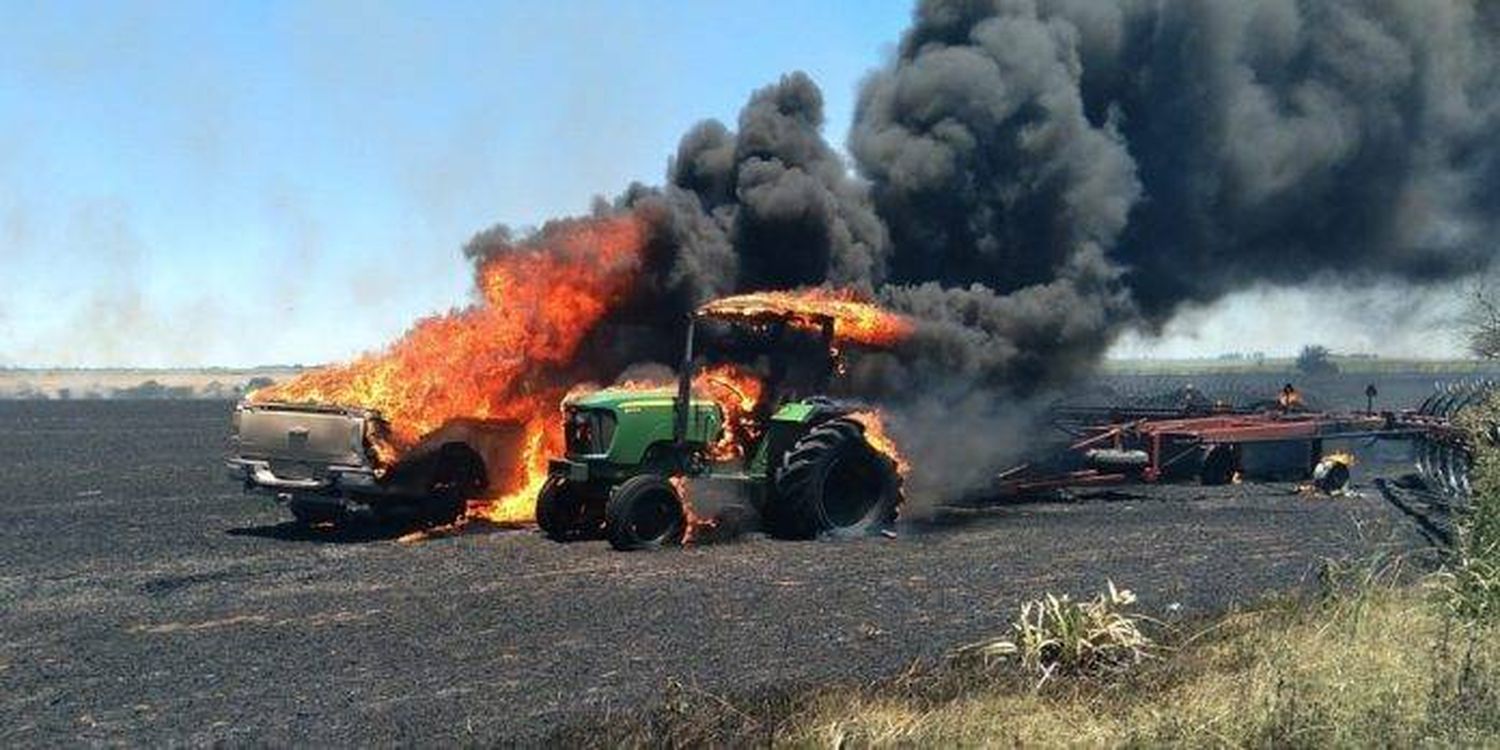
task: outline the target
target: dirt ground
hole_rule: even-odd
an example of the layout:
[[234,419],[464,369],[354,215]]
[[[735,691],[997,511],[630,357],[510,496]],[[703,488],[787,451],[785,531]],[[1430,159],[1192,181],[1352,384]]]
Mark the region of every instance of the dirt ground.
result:
[[368,526],[334,534],[297,530],[269,499],[245,495],[222,474],[219,460],[230,407],[227,402],[0,402],[0,746],[88,743],[365,743],[538,740],[567,723],[650,705],[671,681],[718,694],[877,677],[1001,630],[1021,598],[1047,591],[1089,592],[1109,579],[1138,591],[1147,610],[1168,618],[1189,617],[1311,582],[1321,562],[1421,547],[1409,521],[1372,491],[1347,499],[1305,499],[1283,485],[1157,488],[1140,495],[947,513],[920,524],[904,523],[897,539],[794,543],[760,539],[644,554],[613,553],[603,542],[558,545],[530,532],[485,530],[405,545]]

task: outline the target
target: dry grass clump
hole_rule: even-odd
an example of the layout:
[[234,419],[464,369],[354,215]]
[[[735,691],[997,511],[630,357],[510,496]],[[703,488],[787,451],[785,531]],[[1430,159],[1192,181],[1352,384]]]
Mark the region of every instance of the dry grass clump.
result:
[[1015,658],[1025,671],[1039,676],[1038,688],[1056,674],[1095,675],[1123,670],[1140,663],[1150,656],[1154,643],[1141,629],[1142,616],[1124,611],[1137,600],[1131,591],[1117,588],[1110,580],[1105,591],[1088,600],[1075,601],[1068,595],[1050,595],[1023,603],[1017,620],[1012,624],[1013,635],[961,647],[956,654],[962,658],[976,658],[988,665]]

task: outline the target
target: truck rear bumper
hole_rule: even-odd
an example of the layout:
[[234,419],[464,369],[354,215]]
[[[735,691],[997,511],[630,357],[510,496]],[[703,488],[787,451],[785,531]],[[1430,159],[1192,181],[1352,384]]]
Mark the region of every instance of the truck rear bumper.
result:
[[272,469],[269,461],[233,458],[226,460],[226,470],[231,478],[243,483],[247,490],[258,490],[280,494],[288,493],[337,494],[343,491],[352,491],[364,493],[379,493],[382,488],[373,470],[364,467],[346,466],[329,466],[319,477],[295,478],[277,476]]

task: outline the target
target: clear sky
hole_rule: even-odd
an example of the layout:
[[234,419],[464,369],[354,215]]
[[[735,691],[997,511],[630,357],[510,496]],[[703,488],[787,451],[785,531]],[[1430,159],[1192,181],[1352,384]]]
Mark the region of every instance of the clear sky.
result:
[[[154,366],[324,362],[379,347],[420,316],[465,303],[470,277],[458,249],[473,233],[498,221],[520,226],[586,210],[594,194],[613,195],[634,179],[657,184],[682,131],[701,118],[733,121],[749,92],[794,69],[807,70],[825,91],[831,142],[843,144],[859,79],[888,56],[910,14],[909,0],[530,2],[503,3],[181,2],[157,3],[11,2],[0,7],[0,366]],[[1277,346],[1286,327],[1259,313],[1267,299],[1244,295],[1160,341],[1127,340],[1119,351],[1128,354],[1213,353],[1224,348],[1293,350],[1303,339]],[[1453,345],[1416,338],[1407,345],[1370,339],[1393,353],[1442,354]],[[1367,330],[1334,314],[1324,322],[1347,338]],[[1262,324],[1256,337],[1231,324],[1238,320]]]
[[908,1],[744,2],[409,3],[333,2],[3,3],[0,11],[0,365],[188,365],[326,361],[376,347],[398,334],[416,317],[466,302],[469,278],[458,248],[476,231],[499,221],[522,226],[586,210],[594,194],[615,194],[634,179],[658,184],[680,134],[697,120],[712,116],[732,122],[750,91],[793,69],[807,70],[825,89],[832,140],[842,143],[860,76],[883,59],[910,17]]

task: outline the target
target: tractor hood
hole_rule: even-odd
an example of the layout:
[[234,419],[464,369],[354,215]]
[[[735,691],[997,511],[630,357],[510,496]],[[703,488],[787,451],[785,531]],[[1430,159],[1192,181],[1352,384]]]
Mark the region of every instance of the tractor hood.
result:
[[[564,406],[583,409],[601,409],[618,412],[628,409],[665,405],[669,410],[675,395],[675,389],[668,387],[652,388],[612,387],[569,398]],[[714,405],[710,400],[694,399],[693,406],[702,408]]]
[[[583,425],[589,413],[607,413],[612,419],[589,429],[575,428],[569,435],[569,456],[573,458],[592,457],[603,458],[614,464],[630,465],[640,463],[653,448],[671,444],[673,433],[673,410],[675,390],[671,388],[608,388],[567,399],[564,405],[568,425]],[[723,411],[717,403],[709,399],[693,398],[686,437],[687,442],[699,446],[711,444],[719,438],[723,423]],[[588,440],[580,439],[585,434]]]

